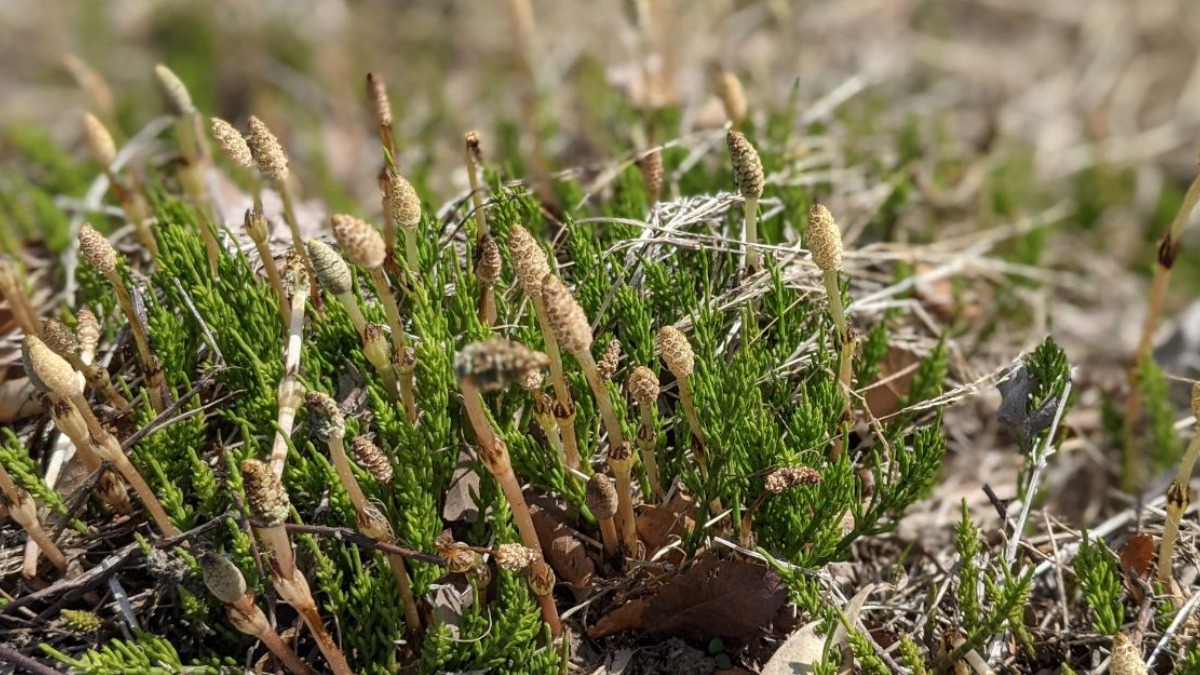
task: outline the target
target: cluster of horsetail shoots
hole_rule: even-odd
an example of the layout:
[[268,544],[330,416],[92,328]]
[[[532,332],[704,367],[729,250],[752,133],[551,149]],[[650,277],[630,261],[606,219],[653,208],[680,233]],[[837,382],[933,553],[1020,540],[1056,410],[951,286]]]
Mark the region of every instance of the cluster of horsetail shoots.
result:
[[727,142],[736,188],[743,199],[744,213],[744,225],[745,269],[747,274],[752,274],[761,268],[761,254],[758,248],[757,218],[758,204],[763,192],[765,178],[761,159],[756,149],[741,132],[731,129],[727,134]]
[[239,632],[257,638],[293,675],[309,675],[316,672],[301,660],[271,625],[267,617],[255,602],[253,592],[248,589],[241,571],[226,557],[213,553],[206,553],[200,560],[202,576],[206,586],[212,595],[225,605],[229,621]]
[[101,461],[110,463],[138,495],[150,516],[165,536],[175,536],[179,533],[150,487],[126,456],[119,442],[100,422],[83,394],[80,379],[67,361],[53,352],[41,339],[34,336],[26,336],[23,343],[23,359],[26,372],[32,384],[40,391],[48,396],[53,404],[70,404],[83,419],[88,431],[90,444]]
[[550,273],[547,255],[540,245],[526,229],[519,225],[513,225],[508,232],[508,248],[518,283],[533,305],[548,357],[552,384],[556,401],[555,414],[561,433],[568,468],[581,471],[582,465],[574,424],[575,410],[573,399],[565,378],[561,354],[558,343],[549,321],[542,286],[543,279]]
[[273,585],[281,599],[296,610],[315,638],[319,648],[335,675],[349,675],[351,671],[344,655],[324,626],[306,579],[297,566],[294,552],[285,525],[290,509],[287,493],[280,480],[267,465],[257,460],[244,460],[240,467],[246,494],[246,502],[250,512],[250,523],[267,556]]
[[167,395],[162,371],[157,358],[152,350],[144,322],[135,307],[133,298],[120,272],[117,253],[108,240],[90,225],[85,223],[81,227],[79,233],[80,253],[111,285],[129,324],[137,349],[150,402],[155,411],[161,413],[167,406]]
[[[368,502],[366,497],[353,473],[344,443],[345,427],[344,418],[336,402],[328,395],[318,392],[309,392],[306,397],[306,405],[309,415],[309,427],[315,436],[328,446],[334,469],[356,512],[358,525],[361,531],[377,540],[390,543],[395,539],[391,526],[376,507]],[[421,632],[421,622],[404,559],[395,553],[389,553],[387,557],[401,594],[406,621],[410,630]]]
[[111,134],[102,122],[90,112],[84,115],[84,131],[86,143],[93,158],[100,166],[109,184],[109,191],[118,202],[128,222],[133,226],[134,236],[146,251],[152,261],[156,260],[158,255],[158,245],[150,226],[151,214],[149,205],[139,186],[131,178],[128,182],[116,173],[115,165],[117,157],[116,146]]
[[400,396],[409,422],[416,424],[417,410],[413,383],[412,350],[408,343],[404,330],[402,314],[394,292],[384,268],[386,257],[386,244],[376,229],[360,219],[344,214],[336,214],[331,219],[331,226],[335,237],[349,261],[367,270],[375,287],[376,296],[383,306],[389,326],[392,345],[392,367],[399,385]]

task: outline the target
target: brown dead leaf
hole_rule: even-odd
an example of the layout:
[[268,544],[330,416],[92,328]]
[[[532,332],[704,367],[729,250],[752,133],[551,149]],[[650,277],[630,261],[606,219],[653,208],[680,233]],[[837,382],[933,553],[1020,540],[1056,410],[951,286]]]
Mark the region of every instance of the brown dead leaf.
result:
[[723,560],[711,555],[700,560],[688,570],[669,579],[651,595],[625,604],[600,620],[588,633],[596,638],[624,631],[636,630],[653,634],[679,637],[695,643],[703,643],[718,638],[735,643],[747,643],[765,626],[770,624],[786,600],[785,589],[777,573],[768,567],[732,560]]
[[[678,493],[670,502],[663,506],[651,505],[642,505],[637,516],[636,524],[639,537],[645,543],[648,557],[651,556],[669,542],[672,536],[683,536],[690,527],[694,526],[694,512],[695,502],[690,496]],[[669,556],[665,561],[679,565],[683,560],[672,560]]]
[[624,604],[600,618],[594,625],[588,628],[587,632],[589,637],[595,639],[607,637],[628,631],[641,630],[644,624],[644,618],[650,597],[642,597]]
[[1119,564],[1127,587],[1136,600],[1140,602],[1144,596],[1145,582],[1149,581],[1155,555],[1154,539],[1150,534],[1142,533],[1133,536],[1122,546],[1119,556]]
[[563,521],[560,514],[552,512],[537,505],[531,505],[531,517],[546,559],[561,580],[566,582],[576,589],[583,589],[587,587],[595,572],[594,562],[587,554],[585,547],[573,534]]
[[921,360],[909,350],[892,346],[888,351],[881,364],[877,378],[865,391],[865,398],[868,410],[878,419],[893,414],[899,410],[901,400],[908,395],[914,375]]

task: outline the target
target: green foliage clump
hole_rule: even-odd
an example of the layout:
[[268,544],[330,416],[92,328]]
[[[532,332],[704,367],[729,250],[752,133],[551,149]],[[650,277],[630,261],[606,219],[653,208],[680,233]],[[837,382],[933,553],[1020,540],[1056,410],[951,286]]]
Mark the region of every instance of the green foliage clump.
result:
[[1103,542],[1089,537],[1085,531],[1081,541],[1079,550],[1073,562],[1073,567],[1085,600],[1093,615],[1092,624],[1094,630],[1103,635],[1115,635],[1124,623],[1124,617],[1122,577],[1115,557]]

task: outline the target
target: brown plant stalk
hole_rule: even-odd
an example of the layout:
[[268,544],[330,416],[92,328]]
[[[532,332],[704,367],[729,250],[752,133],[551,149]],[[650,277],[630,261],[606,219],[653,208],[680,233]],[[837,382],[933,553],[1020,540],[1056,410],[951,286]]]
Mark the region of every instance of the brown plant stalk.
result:
[[210,153],[203,130],[203,119],[197,110],[186,86],[180,78],[164,64],[157,64],[155,71],[162,92],[175,119],[175,129],[181,162],[178,172],[179,179],[187,196],[199,215],[198,228],[204,241],[211,275],[215,279],[219,277],[219,264],[220,249],[212,216],[212,206],[209,198],[205,177],[210,161]]
[[263,210],[261,200],[256,198],[252,209],[246,211],[244,219],[244,226],[247,233],[253,242],[262,262],[264,271],[269,283],[276,295],[281,318],[285,327],[290,324],[291,310],[288,294],[284,287],[280,273],[269,244],[267,223]]
[[243,462],[240,467],[246,492],[246,502],[249,508],[251,525],[267,556],[273,584],[280,598],[296,609],[316,640],[319,648],[335,675],[350,675],[351,671],[343,653],[325,628],[304,575],[296,566],[295,556],[285,524],[289,514],[288,496],[280,480],[267,465],[257,460],[250,459]]
[[67,565],[64,554],[44,530],[37,516],[37,506],[32,496],[25,490],[16,484],[5,468],[0,463],[0,495],[6,503],[9,514],[18,525],[27,532],[36,546],[60,572],[65,572]]
[[468,131],[465,136],[465,162],[467,170],[476,225],[475,240],[477,246],[482,246],[485,237],[490,235],[489,228],[486,217],[483,191],[479,181],[479,174],[483,165],[483,159],[479,135],[477,131]]
[[1166,495],[1166,518],[1160,543],[1155,577],[1169,590],[1174,582],[1173,572],[1174,550],[1179,534],[1181,520],[1190,503],[1190,481],[1197,458],[1200,454],[1200,382],[1193,386],[1191,401],[1193,414],[1196,419],[1196,427],[1195,432],[1181,460],[1176,474],[1168,487]]
[[0,255],[0,296],[8,300],[10,311],[17,325],[26,335],[40,335],[41,326],[25,288],[22,274],[18,269],[16,262],[5,255]]
[[396,168],[395,159],[397,152],[393,132],[393,114],[391,104],[386,90],[386,86],[382,79],[373,73],[368,73],[366,77],[366,84],[368,97],[372,105],[372,112],[376,121],[381,144],[390,163]]
[[[506,444],[493,430],[484,408],[482,392],[507,388],[511,383],[520,381],[529,370],[541,370],[549,364],[545,354],[532,351],[518,343],[496,337],[484,341],[468,344],[455,358],[455,370],[464,398],[464,405],[478,442],[480,459],[500,486],[509,504],[523,544],[541,555],[542,549],[519,483],[514,473]],[[562,630],[557,611],[551,598],[549,602],[540,600],[544,619],[551,627],[556,638]]]
[[304,663],[271,626],[266,616],[254,601],[254,593],[247,588],[243,575],[225,556],[209,553],[201,558],[201,568],[204,581],[211,594],[226,606],[227,616],[238,631],[256,638],[294,675],[307,675],[316,673]]
[[150,226],[151,212],[145,196],[136,185],[131,185],[121,180],[113,168],[116,158],[116,146],[111,134],[101,121],[89,112],[84,117],[85,139],[94,160],[99,164],[108,182],[110,191],[121,207],[127,219],[133,227],[135,236],[148,253],[151,261],[157,260],[158,246]]
[[[76,408],[68,401],[58,400],[43,393],[46,399],[46,408],[50,410],[51,418],[57,429],[67,437],[75,448],[85,469],[91,474],[101,469],[102,462],[92,445],[90,434],[86,422]],[[100,500],[114,512],[127,515],[133,512],[125,485],[119,477],[112,472],[103,472],[96,490]]]
[[495,294],[495,286],[499,279],[502,269],[502,262],[499,247],[489,233],[480,238],[478,251],[479,259],[475,272],[480,288],[480,298],[478,314],[480,321],[490,327],[496,323],[497,317]]

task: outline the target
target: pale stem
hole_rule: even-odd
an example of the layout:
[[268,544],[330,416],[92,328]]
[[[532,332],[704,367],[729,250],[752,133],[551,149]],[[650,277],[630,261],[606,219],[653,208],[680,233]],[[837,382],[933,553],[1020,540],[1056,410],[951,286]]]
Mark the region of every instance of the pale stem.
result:
[[274,290],[277,297],[280,313],[285,325],[290,324],[290,307],[278,268],[266,240],[254,240],[257,251],[263,263],[263,267],[269,283]]
[[[1150,357],[1155,332],[1163,310],[1177,248],[1181,245],[1183,232],[1192,213],[1200,199],[1200,174],[1191,183],[1171,224],[1161,239],[1159,255],[1147,303],[1147,309],[1134,359],[1130,366],[1128,377],[1129,390],[1126,406],[1124,442],[1124,481],[1127,488],[1137,488],[1142,482],[1142,454],[1141,445],[1137,443],[1135,431],[1141,417],[1140,369],[1144,360]],[[1170,264],[1164,264],[1164,253],[1170,257]],[[1169,246],[1176,250],[1163,251]]]
[[598,519],[601,531],[601,536],[606,557],[610,559],[615,558],[619,549],[619,540],[616,526],[613,517]]
[[287,441],[291,434],[297,409],[304,389],[296,380],[301,355],[305,307],[305,295],[297,291],[291,298],[291,322],[287,347],[285,353],[285,372],[278,391],[277,427],[270,456],[270,469],[275,476],[281,478],[288,451]]
[[353,675],[344,655],[324,626],[310,593],[307,601],[296,608],[317,641],[319,648],[335,675]]
[[358,304],[357,300],[352,292],[346,292],[335,296],[342,305],[357,334],[360,336],[364,334],[367,322]]
[[638,554],[638,540],[636,528],[636,520],[633,508],[632,497],[632,484],[630,472],[630,462],[622,462],[625,468],[618,470],[614,467],[615,480],[618,497],[618,517],[620,521],[620,528],[621,540],[628,557],[635,558]]
[[416,228],[404,228],[406,256],[407,265],[410,273],[416,277],[420,274],[418,251],[416,233]]
[[839,273],[835,270],[826,270],[823,274],[824,280],[829,302],[830,314],[838,333],[839,338],[843,340],[847,339],[847,327],[841,300],[841,292],[839,284]]
[[[550,328],[544,302],[540,296],[532,299],[539,326],[545,342],[545,351],[550,361],[551,380],[556,400],[568,410],[574,411],[574,406],[564,373],[561,352],[553,332]],[[574,422],[575,417],[573,413],[570,418],[560,425],[568,468],[581,469],[583,465],[579,451]]]
[[1182,498],[1182,502],[1175,501],[1171,497],[1172,492],[1187,490],[1177,482],[1173,480],[1168,489],[1166,517],[1163,527],[1157,564],[1156,575],[1157,580],[1164,585],[1164,591],[1170,593],[1173,580],[1173,558],[1175,545],[1178,537],[1181,518],[1187,507],[1188,502],[1186,496]]
[[476,223],[476,245],[478,246],[482,240],[489,232],[484,207],[483,196],[477,173],[480,168],[476,166],[473,155],[468,150],[467,155],[467,168]]
[[[276,631],[269,628],[256,636],[263,644],[284,666],[287,670],[297,675],[309,675],[315,673],[313,669],[303,663],[295,653],[283,640]],[[261,615],[261,610],[254,606],[254,610]],[[263,616],[262,621],[267,621]]]
[[465,407],[479,442],[483,449],[484,463],[501,487],[513,513],[513,516],[525,546],[534,550],[541,554],[542,549],[520,486],[513,471],[508,451],[498,440],[484,412],[482,397],[477,387],[468,380],[462,380],[462,386]]
[[339,435],[334,435],[329,438],[328,444],[333,464],[337,474],[347,492],[356,511],[360,513],[367,513],[367,500],[351,469],[345,450],[343,437]]
[[403,348],[407,346],[407,339],[403,329],[402,315],[388,279],[382,268],[374,268],[369,270],[373,282],[376,288],[376,294],[384,306],[386,316],[391,332],[391,338],[395,352],[399,354],[403,353]]
[[[61,551],[45,532],[36,516],[36,507],[24,510],[18,505],[34,498],[24,490],[18,487],[4,467],[0,464],[0,489],[14,507],[9,511],[14,518],[27,532],[34,543],[54,566],[61,571],[66,571],[66,559]],[[27,522],[25,516],[16,514],[32,512],[33,516],[32,520]]]
[[585,350],[573,354],[582,367],[597,402],[600,413],[609,436],[610,447],[619,447],[625,443],[624,434],[612,404],[608,391],[600,377],[597,365],[590,351]]
[[420,632],[422,628],[422,622],[416,604],[416,600],[407,571],[404,558],[395,554],[388,554],[388,560],[402,597],[406,623],[412,632]]
[[751,273],[761,268],[761,254],[757,247],[758,240],[757,223],[758,197],[748,197],[744,199],[746,267],[747,273]]
[[166,407],[163,391],[163,382],[161,369],[150,347],[148,338],[143,325],[135,310],[130,293],[123,280],[115,270],[104,275],[113,287],[119,303],[129,322],[141,363],[147,391],[153,408],[157,413],[161,413]]
[[497,318],[497,314],[495,298],[494,286],[489,284],[480,284],[480,303],[478,315],[481,322],[490,327],[495,325]]
[[638,435],[638,443],[640,448],[642,461],[646,471],[651,493],[651,499],[656,502],[663,497],[664,491],[661,481],[656,455],[656,433],[651,405],[639,404],[640,416],[640,429]]
[[555,451],[560,463],[564,468],[567,467],[567,461],[556,418],[551,414],[543,416],[535,414],[535,418],[547,439],[551,449]]

